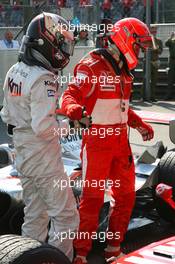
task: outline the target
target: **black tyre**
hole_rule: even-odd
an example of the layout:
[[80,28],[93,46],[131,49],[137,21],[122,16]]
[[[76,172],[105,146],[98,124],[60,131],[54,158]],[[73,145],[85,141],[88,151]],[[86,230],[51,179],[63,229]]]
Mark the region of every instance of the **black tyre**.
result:
[[6,167],[7,166],[13,163],[14,157],[14,149],[12,145],[3,144],[1,145],[0,146],[0,168]]
[[50,264],[69,264],[71,263],[67,257],[59,250],[56,248],[51,246],[29,238],[25,238],[20,236],[10,235],[3,235],[5,236],[0,236],[0,263],[3,264],[41,264],[45,263]]
[[0,196],[0,235],[7,234],[21,234],[21,226],[23,222],[23,218],[24,214],[23,211],[24,205],[22,201],[18,201],[10,196],[8,193],[0,191]]
[[[175,152],[171,151],[167,151],[160,160],[159,167],[158,183],[163,183],[169,185],[173,187],[173,198],[175,202]],[[167,221],[173,223],[175,223],[175,210],[173,209],[165,202],[160,198],[156,196],[155,197],[155,202],[157,211],[162,218]]]
[[7,150],[1,147],[0,148],[0,168],[2,168],[10,164],[9,156]]

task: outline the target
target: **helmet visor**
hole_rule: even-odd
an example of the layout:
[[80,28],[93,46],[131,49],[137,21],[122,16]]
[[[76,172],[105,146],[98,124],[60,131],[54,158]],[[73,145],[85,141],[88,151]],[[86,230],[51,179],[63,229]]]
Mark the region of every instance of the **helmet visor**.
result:
[[73,54],[74,48],[74,37],[72,32],[68,30],[68,26],[67,22],[60,18],[60,21],[56,21],[58,20],[57,16],[55,16],[45,15],[45,13],[44,12],[44,17],[46,33],[47,38],[50,38],[50,40],[52,44],[55,48],[60,48],[62,52],[64,52],[70,56],[74,55]]
[[133,50],[137,58],[139,58],[140,50],[141,49],[140,45],[139,45],[136,43],[134,43],[133,46]]
[[59,24],[56,28],[56,40],[60,49],[61,49],[61,51],[69,55],[70,56],[74,55],[73,54],[75,43],[74,37],[72,32],[71,32],[64,28],[60,28],[60,26]]
[[148,35],[149,36],[137,36],[135,44],[137,44],[142,50],[153,49],[154,47],[153,43],[153,39],[152,36]]
[[60,48],[61,50],[62,51],[70,56],[73,56],[74,49],[75,43],[76,42],[71,40],[65,39],[63,43],[62,43]]

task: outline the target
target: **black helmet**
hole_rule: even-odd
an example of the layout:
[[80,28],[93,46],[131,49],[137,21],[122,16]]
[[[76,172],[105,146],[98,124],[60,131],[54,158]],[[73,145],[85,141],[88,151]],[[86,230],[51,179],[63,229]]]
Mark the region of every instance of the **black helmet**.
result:
[[33,19],[28,26],[26,34],[23,38],[20,50],[19,60],[29,65],[38,65],[50,70],[54,70],[63,69],[69,62],[69,57],[73,55],[74,45],[74,38],[73,33],[69,31],[69,25],[67,21],[63,18],[55,14],[49,13],[44,12]]

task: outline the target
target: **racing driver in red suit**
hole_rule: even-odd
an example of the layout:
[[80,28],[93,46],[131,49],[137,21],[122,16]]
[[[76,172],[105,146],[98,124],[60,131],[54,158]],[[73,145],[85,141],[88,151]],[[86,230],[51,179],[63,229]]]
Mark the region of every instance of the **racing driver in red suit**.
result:
[[[71,120],[79,120],[82,125],[82,120],[87,124],[91,116],[92,120],[92,124],[90,128],[84,132],[82,148],[83,180],[88,181],[89,185],[83,185],[83,192],[80,204],[80,223],[78,235],[74,242],[76,253],[74,264],[83,264],[87,263],[87,257],[92,245],[92,234],[97,231],[100,210],[104,202],[104,189],[100,188],[98,184],[93,187],[91,183],[95,180],[97,183],[103,180],[109,179],[112,181],[111,188],[112,194],[109,224],[107,234],[107,246],[105,250],[105,257],[108,261],[112,261],[121,255],[120,244],[126,232],[135,200],[135,176],[133,159],[128,139],[128,135],[127,126],[137,129],[140,133],[144,141],[153,139],[154,133],[152,127],[144,122],[134,111],[129,108],[129,100],[133,78],[130,71],[136,67],[138,62],[138,57],[140,49],[144,50],[152,45],[152,39],[148,28],[144,23],[137,19],[133,18],[127,18],[119,21],[115,24],[109,38],[109,47],[106,49],[98,49],[91,52],[77,64],[74,70],[74,81],[70,83],[62,97],[61,108]],[[85,233],[90,235],[84,238],[79,235]],[[120,187],[115,185],[117,179],[120,183]],[[105,136],[101,136],[102,128],[105,132]]]

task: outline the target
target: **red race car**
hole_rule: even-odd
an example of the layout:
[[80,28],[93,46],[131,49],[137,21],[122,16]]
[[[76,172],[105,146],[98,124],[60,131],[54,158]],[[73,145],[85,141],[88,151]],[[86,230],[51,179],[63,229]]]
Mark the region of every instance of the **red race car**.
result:
[[156,242],[149,245],[131,253],[123,257],[112,263],[113,264],[166,264],[175,263],[175,236],[174,236],[167,239]]

